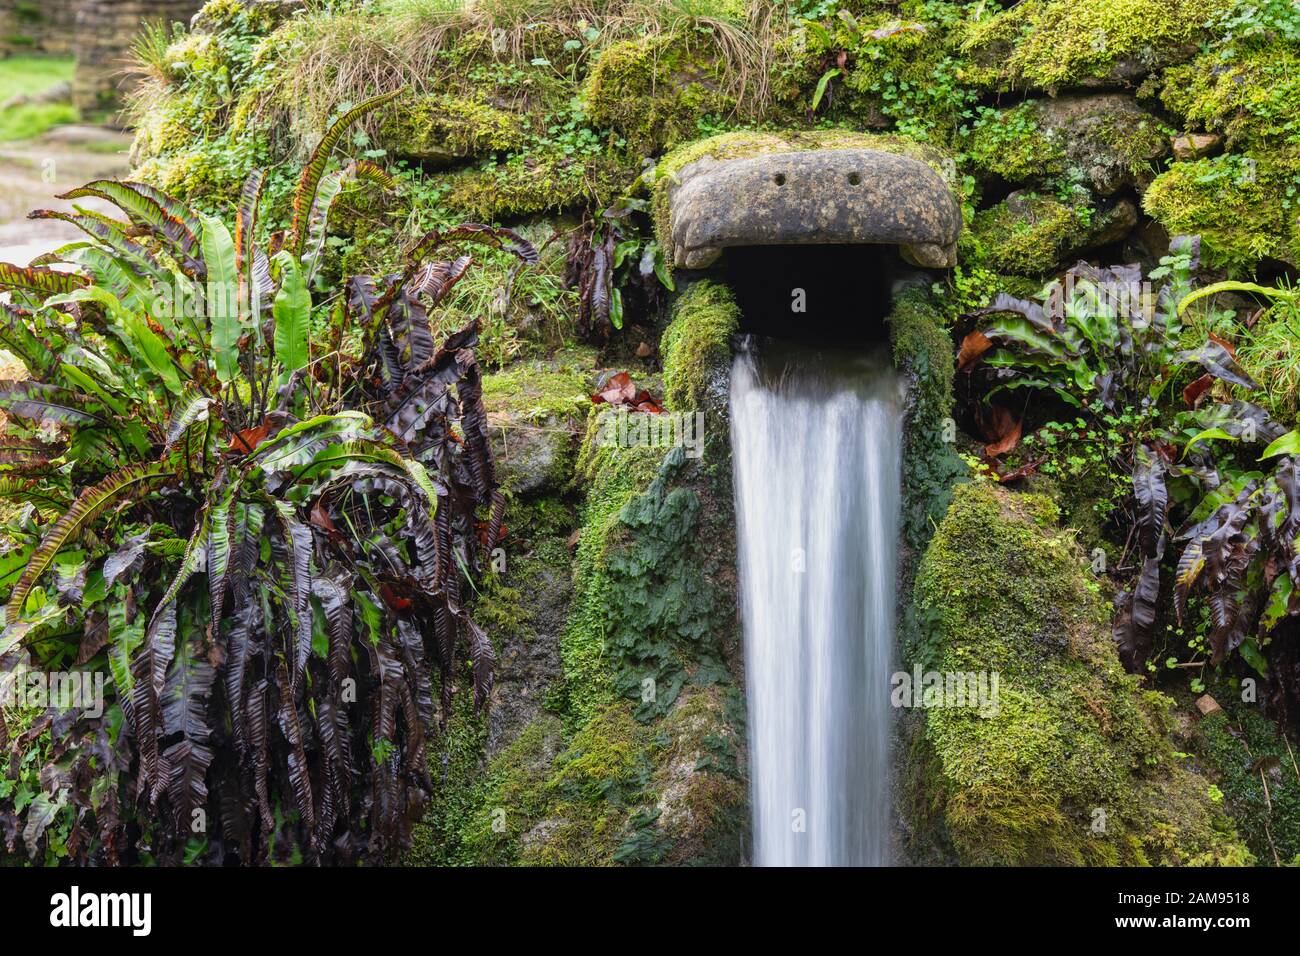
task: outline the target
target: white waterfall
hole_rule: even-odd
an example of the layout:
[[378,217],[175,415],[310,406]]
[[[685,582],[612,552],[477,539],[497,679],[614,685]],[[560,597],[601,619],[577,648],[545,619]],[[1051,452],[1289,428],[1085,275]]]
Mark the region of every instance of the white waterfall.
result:
[[882,865],[889,862],[890,736],[889,680],[894,660],[895,575],[900,487],[901,412],[895,375],[889,365],[868,356],[749,342],[735,359],[730,390],[745,651],[754,828],[754,862],[759,865]]

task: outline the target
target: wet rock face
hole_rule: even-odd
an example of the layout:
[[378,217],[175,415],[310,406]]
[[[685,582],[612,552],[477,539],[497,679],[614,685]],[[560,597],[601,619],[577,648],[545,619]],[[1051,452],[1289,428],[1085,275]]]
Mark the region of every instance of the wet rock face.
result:
[[768,154],[749,158],[718,160],[707,157],[682,168],[669,195],[672,255],[675,266],[697,270],[714,262],[724,248],[736,246],[799,244],[898,244],[915,264],[938,269],[956,264],[955,246],[961,223],[960,210],[946,183],[927,165],[915,159],[874,150],[832,149]]

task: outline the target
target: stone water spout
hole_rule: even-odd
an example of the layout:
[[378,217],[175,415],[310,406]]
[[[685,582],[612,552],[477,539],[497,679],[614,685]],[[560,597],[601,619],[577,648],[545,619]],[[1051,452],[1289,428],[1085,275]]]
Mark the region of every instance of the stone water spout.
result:
[[956,265],[956,242],[961,225],[960,209],[947,183],[925,161],[874,149],[832,148],[778,152],[743,158],[702,158],[682,168],[669,188],[670,244],[674,266],[690,269],[705,268],[717,260],[723,249],[740,246],[811,244],[890,244],[899,246],[905,258],[921,267],[942,268]]

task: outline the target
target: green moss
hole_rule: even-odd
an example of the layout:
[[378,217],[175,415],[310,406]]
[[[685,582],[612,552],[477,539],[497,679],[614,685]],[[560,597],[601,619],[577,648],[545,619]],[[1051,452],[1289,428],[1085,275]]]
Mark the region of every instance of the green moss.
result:
[[558,718],[544,714],[532,723],[469,784],[467,798],[457,814],[446,821],[448,846],[445,862],[465,865],[506,865],[518,862],[520,837],[528,830],[531,821],[540,817],[546,808],[544,787],[553,761],[561,746],[561,727]]
[[614,679],[606,648],[610,607],[616,602],[616,591],[607,566],[611,538],[620,525],[619,515],[624,505],[647,487],[662,456],[662,449],[603,447],[599,443],[601,431],[599,409],[591,409],[587,430],[577,472],[588,484],[574,567],[575,596],[560,647],[565,679],[563,709],[574,723],[581,723],[614,698]]
[[1282,151],[1227,155],[1174,164],[1154,180],[1143,199],[1144,210],[1171,234],[1200,234],[1203,253],[1208,262],[1236,274],[1249,272],[1262,257],[1272,257],[1295,265],[1300,264],[1300,226],[1296,214],[1296,194],[1300,186],[1300,147],[1293,147]]
[[482,758],[487,737],[487,717],[474,711],[472,687],[464,681],[453,699],[453,715],[447,723],[447,730],[436,737],[428,747],[428,761],[432,772],[442,782],[433,791],[422,821],[413,828],[411,849],[403,856],[406,865],[437,866],[456,862],[461,850],[462,831],[469,825],[479,806],[479,784],[482,774]]
[[1231,36],[1211,46],[1189,63],[1170,68],[1164,73],[1161,97],[1166,107],[1190,123],[1226,136],[1229,147],[1238,148],[1269,142],[1300,142],[1300,119],[1294,106],[1300,98],[1300,52],[1294,39],[1294,30],[1300,27],[1300,16],[1291,5],[1277,5],[1283,8],[1290,7],[1291,37],[1274,30],[1246,31],[1244,36]]
[[379,130],[380,140],[394,153],[420,159],[447,161],[521,149],[528,140],[521,115],[496,108],[483,100],[448,94],[438,94],[421,97],[397,110],[389,110]]
[[923,548],[933,527],[947,510],[952,485],[967,473],[952,446],[956,426],[951,425],[955,355],[952,339],[924,290],[912,290],[899,296],[888,319],[894,364],[909,377],[911,384],[904,436],[904,502],[902,520],[904,536],[912,548]]
[[1122,672],[1109,635],[1108,608],[1072,539],[1054,528],[1058,510],[1048,498],[1014,495],[983,481],[959,486],[920,566],[914,593],[935,670],[941,673],[986,672],[999,675],[997,707],[983,712],[961,706],[926,709],[925,731],[944,829],[963,862],[990,864],[1130,864],[1239,863],[1248,859],[1231,826],[1208,797],[1208,781],[1178,766],[1169,739],[1169,700],[1156,693],[1139,691],[1138,679]]
[[901,134],[929,142],[950,143],[973,99],[972,91],[961,80],[956,45],[961,35],[952,28],[962,20],[958,7],[910,2],[898,5],[838,4],[832,15],[825,14],[785,35],[778,31],[773,44],[772,93],[780,107],[790,112],[790,126],[812,111],[830,121],[860,128],[883,129],[892,127]]
[[1260,860],[1288,864],[1300,861],[1300,777],[1293,748],[1274,723],[1261,714],[1255,705],[1232,706],[1232,715],[1222,710],[1201,720],[1196,730],[1196,750],[1212,770],[1215,782],[1223,795],[1223,805],[1252,851]]
[[698,491],[678,478],[686,462],[681,447],[664,454],[663,448],[602,444],[600,409],[593,409],[579,469],[590,481],[575,565],[575,600],[561,646],[565,669],[566,713],[579,722],[615,695],[639,700],[638,716],[644,719],[665,714],[688,679],[705,684],[726,676],[717,660],[716,639],[724,630],[717,617],[723,610],[715,603],[698,526],[702,509]]
[[[547,713],[496,759],[472,799],[472,822],[463,826],[461,859],[481,863],[583,864],[736,861],[748,818],[742,765],[743,703],[718,647],[729,633],[727,604],[716,599],[718,564],[729,558],[713,533],[704,533],[703,501],[710,499],[701,470],[679,450],[603,443],[599,409],[593,409],[577,470],[586,490],[573,574],[574,594],[560,646],[563,679],[549,696]],[[493,589],[485,593],[489,614],[510,626],[522,610],[515,595]]]
[[984,111],[973,125],[967,151],[975,166],[1013,182],[1064,172],[1066,157],[1064,147],[1057,136],[1041,127],[1038,121],[1038,105],[1030,100],[1009,109]]
[[716,49],[692,42],[689,34],[670,33],[611,44],[601,52],[582,90],[591,121],[619,132],[631,150],[641,155],[651,155],[697,135],[699,122],[707,116],[729,113],[736,103],[722,92],[722,79]]
[[986,19],[971,23],[962,49],[974,59],[974,67],[967,70],[968,79],[1004,89],[1017,88],[1055,89],[1104,78],[1130,79],[1153,67],[1187,57],[1190,45],[1209,35],[1207,24],[1215,14],[1230,7],[1231,0],[1024,0]]
[[1098,211],[1079,196],[1068,202],[1052,196],[1035,193],[1017,193],[997,205],[976,213],[971,227],[959,240],[959,255],[964,262],[983,265],[999,272],[1028,276],[1046,275],[1056,269],[1064,259],[1089,247],[1095,239],[1109,228],[1111,214]]
[[743,844],[749,822],[746,781],[738,762],[744,746],[743,722],[737,715],[744,710],[743,694],[739,688],[714,685],[706,688],[688,688],[662,723],[659,735],[666,742],[658,756],[651,788],[660,795],[656,807],[658,829],[674,842],[665,862],[698,865],[732,865],[743,857]]
[[628,178],[625,171],[616,163],[599,156],[583,161],[567,156],[562,152],[515,154],[500,163],[494,163],[453,176],[444,204],[449,208],[484,221],[506,221],[540,213],[560,211],[581,207],[608,205],[625,188]]
[[739,842],[747,816],[744,781],[734,766],[737,732],[726,720],[724,697],[715,689],[691,689],[657,728],[636,720],[628,703],[615,703],[598,710],[564,743],[562,723],[551,715],[542,715],[489,765],[478,784],[470,788],[469,810],[459,817],[452,862],[479,865],[601,866],[663,863],[733,863],[740,857]]
[[739,326],[739,311],[729,288],[710,281],[700,281],[692,284],[675,302],[672,319],[660,341],[666,400],[672,409],[678,411],[694,411],[725,404],[726,398],[708,394],[720,368],[726,368],[731,356],[731,337]]
[[483,400],[490,411],[498,411],[520,421],[541,422],[550,419],[562,419],[576,423],[585,421],[592,383],[591,378],[595,362],[595,351],[588,347],[579,347],[566,352],[561,362],[527,361],[516,363],[499,372],[483,376]]
[[966,153],[977,168],[1012,182],[1060,179],[1090,183],[1096,192],[1110,196],[1125,184],[1146,177],[1153,161],[1169,151],[1169,135],[1155,117],[1138,108],[1131,98],[1116,94],[1027,101],[1007,109],[980,108],[966,138]]
[[561,359],[516,361],[501,371],[484,376],[484,404],[488,414],[488,429],[492,440],[502,487],[509,493],[533,497],[543,493],[560,493],[572,485],[579,436],[585,426],[594,376],[595,351],[583,348]]

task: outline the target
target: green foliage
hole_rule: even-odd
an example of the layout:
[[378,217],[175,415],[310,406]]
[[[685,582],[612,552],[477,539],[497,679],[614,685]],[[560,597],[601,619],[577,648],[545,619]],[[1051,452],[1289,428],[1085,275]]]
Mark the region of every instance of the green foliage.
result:
[[997,349],[982,354],[983,364],[1004,371],[989,396],[1014,388],[1048,388],[1069,405],[1116,413],[1126,408],[1147,409],[1160,400],[1173,376],[1165,370],[1192,363],[1233,384],[1251,385],[1223,345],[1209,341],[1196,350],[1178,351],[1180,324],[1179,303],[1190,289],[1190,277],[1194,267],[1195,241],[1180,236],[1171,243],[1171,255],[1162,261],[1161,276],[1169,280],[1157,294],[1143,288],[1138,266],[1115,266],[1099,269],[1082,262],[1067,272],[1062,280],[1047,284],[1036,302],[1000,295],[989,307],[972,313],[979,316],[994,315],[1002,317],[980,331]]
[[585,216],[581,226],[570,233],[566,249],[565,282],[576,291],[579,304],[577,327],[580,334],[587,340],[604,340],[612,329],[621,330],[629,313],[642,317],[656,312],[667,291],[675,287],[662,247],[657,240],[643,235],[634,216],[646,211],[646,200],[623,195],[619,201],[596,216]]
[[[444,242],[476,241],[536,262],[536,251],[512,233],[474,225],[424,237],[398,274],[351,278],[329,325],[337,353],[345,324],[359,328],[360,351],[330,366],[318,363],[310,340],[312,224],[328,216],[328,151],[341,134],[335,127],[301,176],[296,230],[273,237],[270,253],[254,242],[261,174],[249,177],[233,229],[143,184],[98,182],[73,192],[113,201],[128,217],[71,216],[94,240],[65,248],[67,271],[8,268],[5,335],[33,376],[0,384],[0,403],[10,417],[5,496],[29,499],[39,489],[45,507],[20,511],[10,530],[25,568],[10,590],[0,653],[9,672],[24,649],[48,667],[73,658],[114,678],[105,714],[55,722],[56,709],[44,712],[12,745],[20,759],[47,729],[70,764],[47,778],[43,804],[0,806],[9,833],[22,821],[30,854],[58,852],[49,801],[66,802],[88,825],[68,858],[80,862],[244,863],[388,860],[407,844],[411,812],[429,799],[425,744],[435,719],[429,667],[439,667],[444,719],[462,646],[478,708],[487,700],[495,657],[491,642],[461,604],[462,582],[479,568],[478,508],[494,507],[483,546],[493,548],[501,520],[471,323],[436,352],[427,314],[469,263],[424,261]],[[190,823],[199,811],[213,824],[208,842],[195,846]],[[110,740],[124,757],[105,766]]]
[[1300,777],[1297,773],[1293,747],[1276,725],[1250,705],[1233,706],[1231,715],[1222,710],[1205,717],[1198,726],[1196,736],[1198,753],[1208,764],[1221,791],[1225,809],[1231,814],[1242,837],[1259,860],[1290,865],[1300,854]]
[[1013,182],[1064,172],[1066,157],[1064,146],[1052,132],[1043,130],[1038,123],[1036,102],[1028,101],[1009,109],[999,110],[980,106],[972,123],[968,151],[971,161],[977,166]]
[[[1094,506],[1101,516],[1131,514],[1132,527],[1119,520],[1119,531],[1143,556],[1133,586],[1118,599],[1115,632],[1122,658],[1130,668],[1148,667],[1161,606],[1161,567],[1170,538],[1166,526],[1180,512],[1185,519],[1171,539],[1178,544],[1174,609],[1182,626],[1190,628],[1189,597],[1199,594],[1212,613],[1190,645],[1194,660],[1203,654],[1216,666],[1237,649],[1255,667],[1274,656],[1272,631],[1296,611],[1292,557],[1297,546],[1295,455],[1300,446],[1267,411],[1245,400],[1222,403],[1200,401],[1214,379],[1249,393],[1258,387],[1222,339],[1213,338],[1187,349],[1178,349],[1184,312],[1220,291],[1257,291],[1289,303],[1292,293],[1240,283],[1224,283],[1192,293],[1189,280],[1196,267],[1197,243],[1181,236],[1150,279],[1165,282],[1144,302],[1136,266],[1098,269],[1082,263],[1044,291],[1042,305],[1001,296],[982,313],[1005,316],[966,340],[967,361],[996,369],[987,398],[1014,387],[1049,391],[1082,412],[1074,426],[1045,425],[1018,454],[1027,469],[1040,469],[1074,488],[1088,474],[1097,484]],[[1181,368],[1196,364],[1205,373],[1183,392],[1184,410],[1175,382],[1189,380]],[[1253,464],[1260,448],[1264,459],[1283,455],[1270,475]],[[1124,487],[1123,475],[1131,476],[1131,505]]]
[[1271,302],[1247,332],[1238,349],[1238,356],[1244,369],[1262,388],[1266,396],[1263,402],[1279,421],[1295,422],[1300,409],[1300,296],[1295,288],[1263,289],[1262,294]]
[[873,128],[889,128],[912,139],[948,144],[975,98],[962,76],[956,49],[964,14],[953,4],[912,2],[893,10],[835,8],[835,4],[795,21],[798,28],[778,45],[774,84],[777,96],[816,114]]

